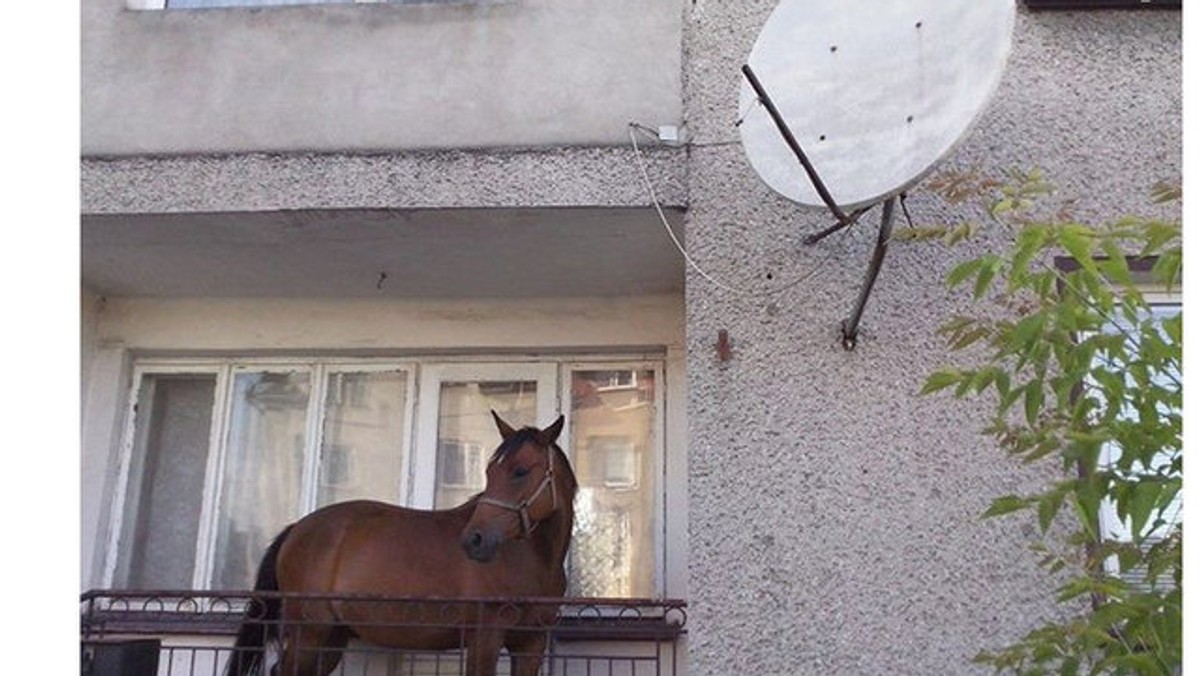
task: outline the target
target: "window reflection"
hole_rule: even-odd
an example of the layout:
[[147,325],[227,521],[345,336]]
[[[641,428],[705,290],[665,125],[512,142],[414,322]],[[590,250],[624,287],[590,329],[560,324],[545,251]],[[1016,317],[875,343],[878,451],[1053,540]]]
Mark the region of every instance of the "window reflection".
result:
[[277,532],[297,517],[305,454],[305,434],[311,375],[306,371],[280,373],[262,372],[242,372],[235,376],[217,530],[213,586],[222,589],[238,588],[253,580],[259,558]]
[[486,461],[500,441],[491,412],[495,411],[515,429],[536,424],[537,412],[537,381],[474,381],[470,382],[445,382],[441,384],[438,406],[438,473],[435,495],[435,508],[442,509],[459,505],[484,488]]
[[354,499],[372,499],[390,502],[399,501],[403,461],[403,437],[406,423],[407,403],[407,374],[402,371],[380,371],[376,372],[337,372],[328,375],[327,381],[317,502],[318,506]]
[[571,373],[571,455],[580,486],[576,501],[576,523],[570,559],[571,575],[569,594],[579,596],[653,596],[655,580],[655,510],[658,481],[655,448],[656,413],[654,370],[581,370]]

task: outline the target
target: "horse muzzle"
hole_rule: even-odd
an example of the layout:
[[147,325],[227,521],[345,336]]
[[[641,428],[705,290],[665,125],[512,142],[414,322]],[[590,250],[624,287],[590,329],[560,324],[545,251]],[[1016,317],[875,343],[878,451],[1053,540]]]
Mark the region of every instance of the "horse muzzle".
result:
[[460,539],[460,543],[464,551],[469,558],[477,562],[484,563],[490,562],[494,558],[502,539],[497,533],[486,531],[475,527],[465,532]]

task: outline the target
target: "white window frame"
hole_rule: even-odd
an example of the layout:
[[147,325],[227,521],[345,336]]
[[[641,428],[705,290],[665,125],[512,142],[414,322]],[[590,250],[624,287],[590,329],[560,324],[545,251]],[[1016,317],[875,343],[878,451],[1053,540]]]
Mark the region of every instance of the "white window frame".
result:
[[545,426],[553,422],[559,409],[558,391],[555,381],[558,377],[556,363],[547,361],[524,363],[519,362],[435,363],[423,365],[420,377],[420,395],[422,402],[416,422],[416,445],[414,455],[414,469],[409,478],[411,500],[409,506],[418,509],[433,509],[436,490],[439,412],[440,408],[440,386],[444,382],[495,381],[533,381],[537,383],[536,406],[538,425]]
[[315,431],[314,443],[318,446],[311,465],[312,477],[304,486],[313,494],[304,500],[306,511],[296,518],[315,508],[319,489],[320,446],[324,438],[324,427],[326,420],[324,409],[328,379],[329,375],[344,373],[373,373],[402,372],[407,374],[404,412],[406,424],[402,430],[399,445],[401,454],[400,480],[396,488],[395,500],[397,504],[408,504],[409,486],[414,454],[412,430],[417,401],[417,380],[420,370],[416,363],[405,361],[381,361],[361,362],[333,361],[325,366],[320,383],[320,393],[318,404],[321,408],[319,415],[319,423]]
[[[236,10],[323,5],[419,4],[498,4],[514,0],[351,0],[347,2],[332,2],[328,0],[301,0],[278,2],[272,2],[268,0],[258,0],[244,4],[214,5],[210,7],[169,8],[171,11],[185,11],[209,9],[232,9]],[[167,11],[167,0],[125,0],[126,9],[137,11]]]
[[[655,560],[652,588],[656,596],[665,598],[666,584],[667,547],[669,540],[667,529],[666,509],[668,482],[666,455],[666,395],[667,383],[664,360],[644,361],[570,361],[562,364],[559,380],[562,389],[560,397],[564,407],[569,407],[571,399],[572,372],[577,371],[629,370],[650,370],[654,372],[655,384],[653,405],[655,409],[654,424],[653,465],[656,469],[658,485],[654,493],[655,502],[653,511],[655,520],[652,526],[656,538],[653,544]],[[572,430],[572,416],[568,415],[561,438],[570,439]]]
[[654,493],[654,594],[664,598],[671,573],[667,568],[672,542],[665,514],[666,505],[685,498],[667,493],[687,490],[669,483],[667,437],[668,424],[667,395],[668,355],[649,352],[634,355],[590,354],[523,356],[509,355],[407,356],[391,358],[344,358],[316,352],[300,357],[137,358],[132,365],[124,413],[115,488],[109,510],[110,517],[101,580],[103,587],[113,587],[121,549],[137,426],[134,412],[144,377],[161,374],[210,375],[215,377],[213,408],[193,571],[192,588],[199,590],[210,589],[215,558],[217,516],[229,429],[234,376],[243,372],[310,372],[312,380],[306,431],[306,458],[296,519],[313,510],[318,493],[319,465],[329,376],[338,373],[393,371],[406,372],[405,426],[400,444],[403,455],[395,503],[416,508],[431,508],[436,487],[438,391],[441,381],[504,380],[535,380],[538,384],[538,425],[550,424],[560,411],[568,414],[561,444],[570,458],[570,390],[573,371],[651,370],[656,374],[653,459],[658,485]]
[[[1132,538],[1132,532],[1126,523],[1118,517],[1115,505],[1106,497],[1101,503],[1098,521],[1100,536],[1103,540],[1126,542],[1128,538]],[[1143,298],[1152,311],[1154,307],[1178,307],[1181,313],[1183,305],[1182,296],[1177,292],[1169,292],[1159,289],[1140,288]],[[1113,456],[1115,448],[1112,444],[1105,444],[1101,451],[1099,461],[1101,468],[1110,465],[1114,460]],[[1119,562],[1115,555],[1106,558],[1103,563],[1105,573],[1112,576],[1119,575]],[[1153,533],[1153,519],[1146,524],[1143,535]],[[1181,500],[1182,495],[1178,495],[1175,500]]]
[[110,532],[102,579],[105,587],[113,587],[125,528],[125,517],[134,450],[137,438],[136,412],[143,381],[146,376],[179,374],[184,375],[213,374],[215,378],[213,409],[210,422],[209,443],[206,461],[205,484],[202,490],[201,512],[197,533],[192,584],[194,588],[205,588],[202,571],[206,569],[209,547],[204,544],[212,520],[209,505],[213,503],[211,477],[224,434],[225,416],[221,410],[222,394],[229,387],[229,368],[214,364],[194,364],[183,362],[162,364],[147,363],[135,365],[127,398],[124,428],[121,445],[117,482],[111,507]]
[[147,375],[170,374],[190,375],[215,374],[216,381],[207,460],[196,544],[192,584],[193,589],[208,589],[211,585],[215,558],[217,514],[220,504],[225,457],[228,448],[229,418],[234,379],[238,373],[258,373],[309,372],[311,380],[306,426],[305,461],[295,519],[314,510],[318,491],[320,448],[325,415],[324,406],[327,377],[331,373],[404,372],[408,373],[405,409],[407,424],[400,441],[402,463],[396,496],[397,504],[405,504],[412,453],[411,433],[416,394],[417,365],[407,360],[348,360],[316,356],[305,359],[178,359],[144,360],[134,365],[126,405],[117,481],[110,512],[110,529],[102,579],[104,587],[113,587],[124,533],[124,521],[137,428],[136,408],[143,380]]

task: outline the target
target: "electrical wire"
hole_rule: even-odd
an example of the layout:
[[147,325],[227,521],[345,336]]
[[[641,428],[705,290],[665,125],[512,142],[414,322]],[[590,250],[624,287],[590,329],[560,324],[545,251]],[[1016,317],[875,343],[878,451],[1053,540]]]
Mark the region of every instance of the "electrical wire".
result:
[[636,161],[644,184],[653,206],[666,233],[689,266],[706,281],[717,287],[733,294],[755,298],[772,296],[794,287],[808,280],[828,263],[835,251],[830,250],[816,265],[796,279],[777,287],[754,290],[733,286],[720,281],[703,269],[688,253],[670,226],[649,175],[644,156],[638,143],[635,131],[645,127],[631,122],[629,132]]

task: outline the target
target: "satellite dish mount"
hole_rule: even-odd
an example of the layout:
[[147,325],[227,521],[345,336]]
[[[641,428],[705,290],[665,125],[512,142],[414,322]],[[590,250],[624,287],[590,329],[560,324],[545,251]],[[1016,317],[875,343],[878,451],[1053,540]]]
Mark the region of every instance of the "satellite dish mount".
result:
[[[831,226],[804,239],[809,246],[851,225],[874,206],[883,204],[878,237],[863,283],[849,317],[840,325],[845,349],[855,348],[862,315],[883,263],[892,232],[896,201],[954,148],[975,123],[998,84],[1008,56],[1015,17],[1015,0],[898,0],[884,4],[871,0],[781,0],[764,26],[742,70],[747,85],[741,89],[742,110],[755,99],[768,112],[769,122],[761,116],[747,116],[739,124],[744,150],[761,179],[782,196],[803,205],[825,207],[837,221]],[[774,87],[773,97],[763,84],[763,79]]]
[[[821,178],[749,64],[743,64],[742,71],[757,97],[759,102],[764,106],[785,142],[800,163],[818,196],[837,220],[832,226],[805,238],[804,243],[808,245],[816,244],[826,237],[854,224],[860,216],[875,205],[857,208],[848,214],[835,202]],[[865,306],[876,281],[886,254],[892,230],[896,197],[890,196],[885,199],[878,237],[864,281],[850,315],[841,325],[842,344],[845,349],[851,350],[857,345],[858,329]]]

